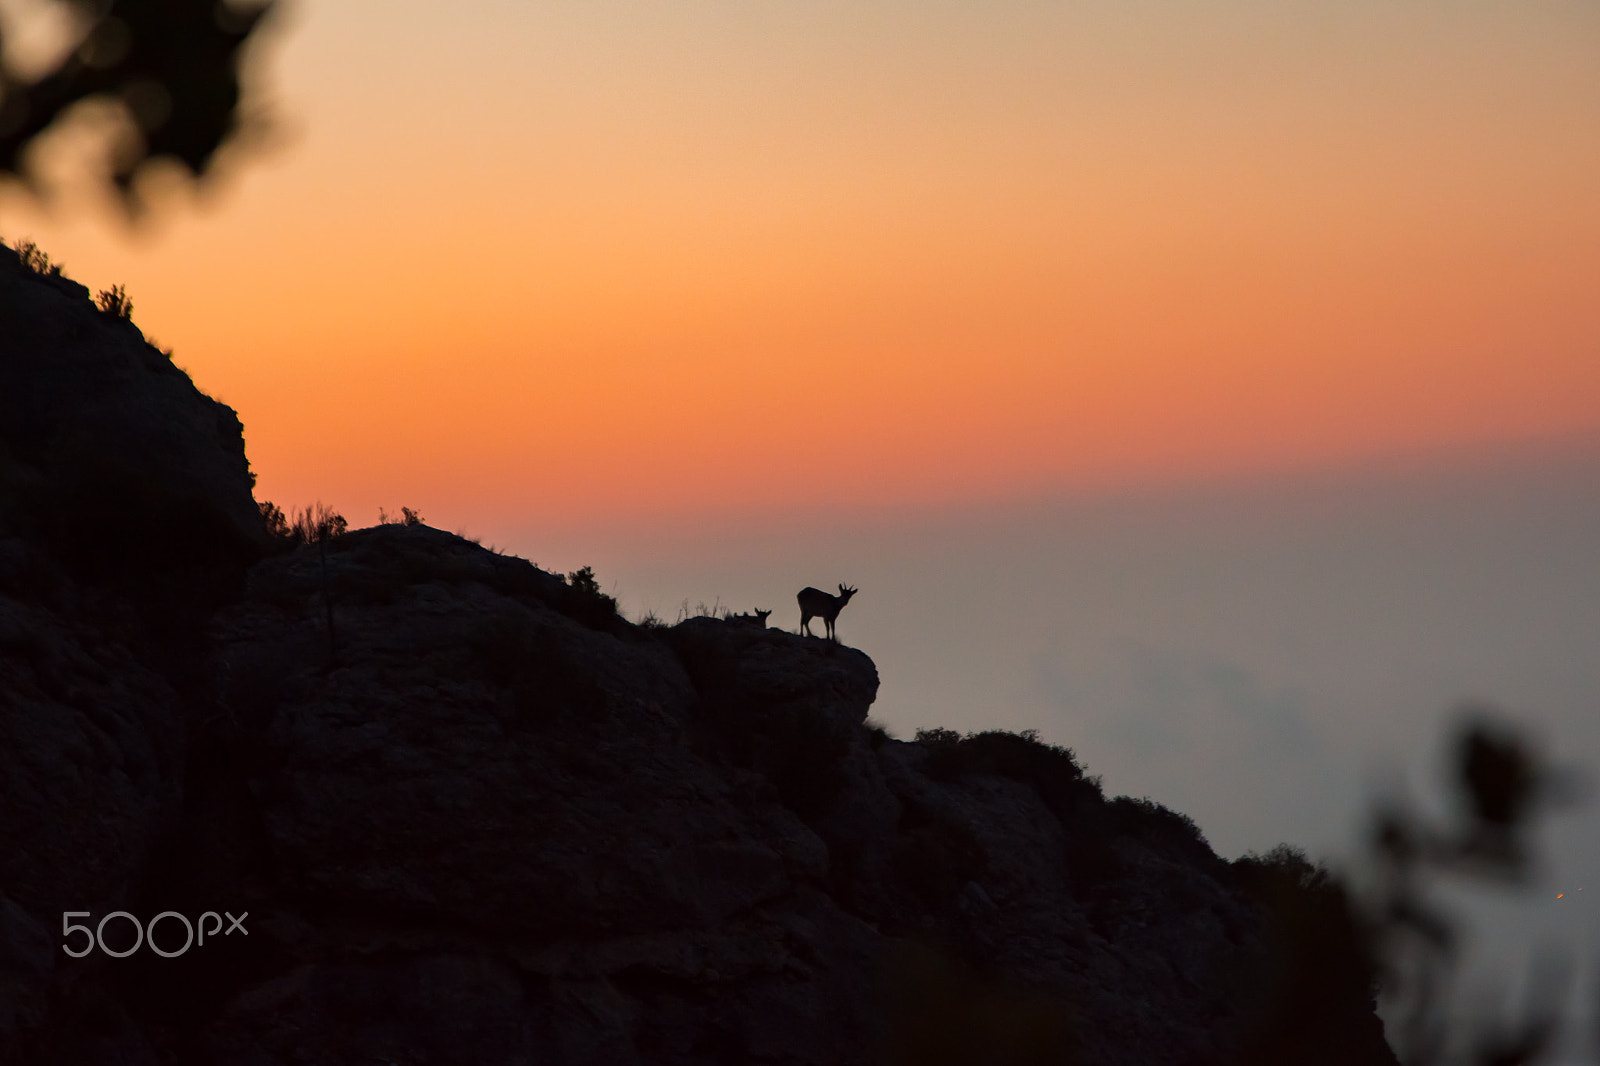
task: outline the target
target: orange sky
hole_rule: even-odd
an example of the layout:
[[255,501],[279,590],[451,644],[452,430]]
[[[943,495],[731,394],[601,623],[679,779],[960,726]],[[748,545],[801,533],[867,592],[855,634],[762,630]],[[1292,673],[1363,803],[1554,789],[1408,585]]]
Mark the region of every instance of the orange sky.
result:
[[1563,434],[1600,426],[1600,11],[1591,3],[1218,3],[895,3],[593,3],[301,1],[261,58],[288,136],[198,208],[182,207],[132,242],[68,193],[52,215],[0,197],[0,235],[34,238],[91,289],[126,283],[138,321],[208,391],[239,409],[264,499],[333,502],[361,525],[404,502],[449,527],[765,511],[823,502],[900,504],[1004,498],[1296,465],[1462,442]]

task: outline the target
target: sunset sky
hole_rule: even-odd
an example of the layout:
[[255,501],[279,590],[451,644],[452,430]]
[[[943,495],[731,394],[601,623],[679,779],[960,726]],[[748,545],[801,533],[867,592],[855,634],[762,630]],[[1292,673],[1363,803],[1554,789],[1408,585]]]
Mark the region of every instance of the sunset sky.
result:
[[259,50],[261,96],[282,119],[278,150],[244,168],[200,209],[172,212],[131,243],[66,197],[53,218],[0,199],[0,233],[33,237],[91,287],[126,284],[140,325],[244,420],[264,496],[285,501],[329,498],[359,516],[407,499],[465,525],[756,512],[816,504],[885,505],[1016,499],[1079,489],[1298,467],[1442,445],[1556,435],[1600,427],[1600,10],[1593,3],[1133,2],[575,3],[300,0]]
[[[0,190],[0,236],[34,239],[92,290],[125,283],[139,325],[243,421],[262,500],[332,503],[360,526],[400,506],[556,569],[592,564],[630,612],[762,606],[791,629],[800,585],[860,584],[839,632],[875,656],[885,683],[876,714],[904,736],[920,725],[1031,727],[1075,748],[1114,792],[1147,793],[1192,813],[1225,855],[1290,839],[1337,851],[1387,760],[1415,769],[1434,749],[1451,702],[1472,697],[1515,708],[1565,754],[1600,769],[1600,191],[1600,5],[1590,0],[995,0],[677,0],[298,0],[259,47],[253,76],[280,129],[270,151],[132,235],[70,188],[49,212]],[[1600,876],[1599,819],[1566,823],[1566,877]]]

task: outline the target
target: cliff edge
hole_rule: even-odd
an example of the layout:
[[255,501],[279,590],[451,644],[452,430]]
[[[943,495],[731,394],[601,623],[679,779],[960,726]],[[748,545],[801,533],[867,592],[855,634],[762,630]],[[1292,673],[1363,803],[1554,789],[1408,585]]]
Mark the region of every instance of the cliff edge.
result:
[[[711,618],[637,627],[589,588],[425,525],[385,525],[294,548],[269,542],[254,506],[237,418],[68,281],[30,271],[0,248],[0,1061],[24,1063],[603,1063],[607,1064],[1082,1063],[1087,1064],[1394,1063],[1373,1010],[1370,977],[1338,889],[1290,860],[1219,860],[1188,819],[1147,800],[1107,799],[1070,752],[1026,735],[928,732],[900,742],[866,722],[879,680],[867,655],[830,641]],[[241,926],[168,958],[145,947],[119,959],[61,934],[64,912],[120,912],[146,923],[160,913],[244,915]],[[175,950],[183,931],[170,917],[160,943]]]

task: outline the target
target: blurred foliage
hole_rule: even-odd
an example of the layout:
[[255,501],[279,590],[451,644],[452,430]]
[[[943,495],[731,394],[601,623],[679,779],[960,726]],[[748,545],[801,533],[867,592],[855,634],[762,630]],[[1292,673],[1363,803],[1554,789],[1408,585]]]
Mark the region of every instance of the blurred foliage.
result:
[[1377,805],[1372,821],[1369,853],[1376,880],[1366,904],[1370,943],[1382,966],[1382,985],[1392,1008],[1391,1040],[1406,1066],[1523,1066],[1548,1061],[1564,1023],[1562,1007],[1570,992],[1570,960],[1549,951],[1533,960],[1521,1013],[1507,1018],[1463,1009],[1451,999],[1466,931],[1437,898],[1444,884],[1530,885],[1538,870],[1533,834],[1540,812],[1573,800],[1582,792],[1578,775],[1547,760],[1527,732],[1490,710],[1468,709],[1459,719],[1451,784],[1457,803],[1443,821],[1422,815],[1405,801],[1393,797]]
[[245,45],[274,8],[277,0],[246,4],[224,0],[42,0],[70,18],[66,21],[77,28],[76,44],[52,68],[31,79],[0,58],[0,171],[18,176],[38,192],[38,176],[30,166],[29,149],[47,132],[72,123],[81,105],[95,100],[111,104],[126,122],[92,127],[100,142],[108,172],[94,177],[107,179],[130,216],[142,208],[133,179],[151,160],[175,160],[194,179],[209,175],[219,151],[249,126],[241,109],[240,63]]

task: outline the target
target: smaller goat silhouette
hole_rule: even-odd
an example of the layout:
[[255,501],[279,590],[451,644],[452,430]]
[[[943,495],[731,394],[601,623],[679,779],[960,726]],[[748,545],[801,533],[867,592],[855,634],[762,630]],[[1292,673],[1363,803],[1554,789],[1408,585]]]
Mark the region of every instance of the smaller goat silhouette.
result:
[[727,620],[734,623],[754,625],[759,628],[766,628],[766,621],[773,611],[767,610],[755,609],[753,613],[729,614]]
[[812,587],[805,588],[796,596],[801,610],[801,632],[810,636],[809,623],[813,617],[820,617],[824,620],[826,634],[829,639],[837,640],[836,631],[836,619],[840,611],[858,590],[839,584],[840,594],[836,596]]

